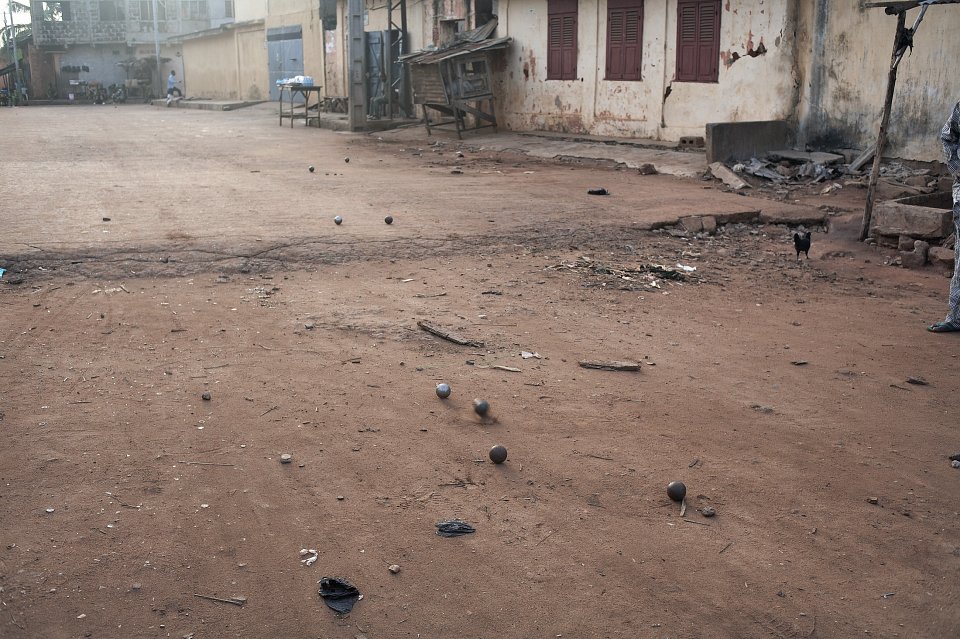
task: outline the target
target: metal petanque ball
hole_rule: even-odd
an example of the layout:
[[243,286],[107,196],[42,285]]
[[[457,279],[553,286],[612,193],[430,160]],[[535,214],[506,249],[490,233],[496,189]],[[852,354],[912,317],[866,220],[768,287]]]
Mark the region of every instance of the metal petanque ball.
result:
[[473,403],[475,412],[482,417],[486,416],[489,411],[490,405],[486,400],[480,399],[475,399]]
[[681,481],[674,481],[667,485],[667,494],[673,501],[680,502],[683,500],[686,494],[686,487]]
[[343,219],[341,216],[337,215],[336,217],[335,215],[334,221],[336,225],[340,225],[342,223]]
[[436,393],[439,398],[444,399],[449,397],[451,393],[451,388],[448,384],[444,383],[439,383],[436,388]]
[[313,165],[309,165],[311,166],[308,166],[308,171],[312,173],[315,171],[315,167]]
[[496,445],[491,448],[489,452],[489,458],[496,464],[502,464],[507,458],[507,450],[504,446],[500,445]]
[[388,225],[392,224],[394,220],[392,216],[388,215],[384,218],[384,222]]

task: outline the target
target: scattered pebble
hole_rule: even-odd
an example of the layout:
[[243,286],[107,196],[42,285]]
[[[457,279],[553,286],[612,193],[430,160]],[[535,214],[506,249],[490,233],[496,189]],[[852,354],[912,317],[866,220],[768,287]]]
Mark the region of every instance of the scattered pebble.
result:
[[280,463],[283,464],[288,464],[292,462],[292,455],[288,453],[285,453],[280,455]]
[[701,510],[701,514],[705,517],[713,517],[717,514],[715,508],[707,506]]
[[336,498],[338,501],[342,501],[346,498],[342,495],[337,495]]
[[396,574],[400,572],[401,568],[399,565],[395,564],[388,566],[388,569],[391,573]]
[[879,503],[879,499],[876,497],[867,497],[867,502],[871,504],[876,505]]
[[954,460],[951,462],[951,466],[956,469],[960,469],[960,461],[956,460]]
[[131,589],[134,591],[138,591],[142,589],[142,585],[140,582],[136,582],[132,584]]
[[906,381],[910,384],[923,386],[930,385],[923,377],[917,376],[909,376]]
[[47,508],[46,507],[45,512],[49,514],[55,512],[55,509],[51,507],[52,508]]

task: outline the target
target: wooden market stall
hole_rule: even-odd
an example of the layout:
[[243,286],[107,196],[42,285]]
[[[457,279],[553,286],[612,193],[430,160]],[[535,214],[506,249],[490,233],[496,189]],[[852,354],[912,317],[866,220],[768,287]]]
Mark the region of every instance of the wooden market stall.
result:
[[[413,103],[422,106],[424,123],[429,135],[432,127],[455,125],[458,138],[468,126],[468,116],[472,116],[474,129],[490,127],[496,128],[493,85],[491,68],[493,56],[501,54],[509,45],[511,38],[503,38],[460,42],[444,49],[419,51],[402,57],[401,61],[408,65],[413,89]],[[431,111],[439,115],[434,121]]]

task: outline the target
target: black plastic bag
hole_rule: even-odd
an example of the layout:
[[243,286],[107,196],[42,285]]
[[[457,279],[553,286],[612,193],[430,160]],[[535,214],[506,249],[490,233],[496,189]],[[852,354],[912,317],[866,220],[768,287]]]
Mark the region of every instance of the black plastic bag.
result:
[[455,537],[476,532],[475,528],[465,522],[458,520],[450,520],[437,523],[437,535],[445,537]]
[[362,595],[356,587],[347,581],[339,578],[324,577],[319,582],[320,586],[319,593],[327,606],[339,614],[348,614]]

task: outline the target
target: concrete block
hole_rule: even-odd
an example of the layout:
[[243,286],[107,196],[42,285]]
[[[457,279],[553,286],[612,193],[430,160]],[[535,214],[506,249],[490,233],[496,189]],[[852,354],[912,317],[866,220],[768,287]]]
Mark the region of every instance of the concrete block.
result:
[[702,219],[702,223],[703,231],[710,235],[715,235],[717,228],[717,219],[713,216],[703,216]]
[[926,265],[930,245],[926,242],[917,239],[914,243],[914,248],[912,252],[900,251],[899,255],[901,259],[901,263],[903,267],[913,269],[921,268]]
[[926,240],[945,239],[952,231],[952,196],[948,193],[934,193],[927,195],[913,196],[879,203],[875,207],[871,221],[870,235],[875,236],[896,236],[905,235]]
[[714,162],[709,165],[710,170],[713,175],[724,182],[728,186],[736,190],[742,190],[751,186],[730,169],[720,162]]
[[771,150],[788,148],[792,142],[793,132],[787,121],[775,120],[769,121],[710,123],[706,125],[705,143],[707,163],[720,162],[747,161],[752,157],[761,157]]
[[679,223],[684,230],[691,233],[698,233],[704,231],[703,219],[698,216],[690,216],[681,218],[680,217]]
[[931,264],[935,266],[942,267],[952,270],[955,264],[955,250],[942,247],[930,247],[928,254],[928,259]]

